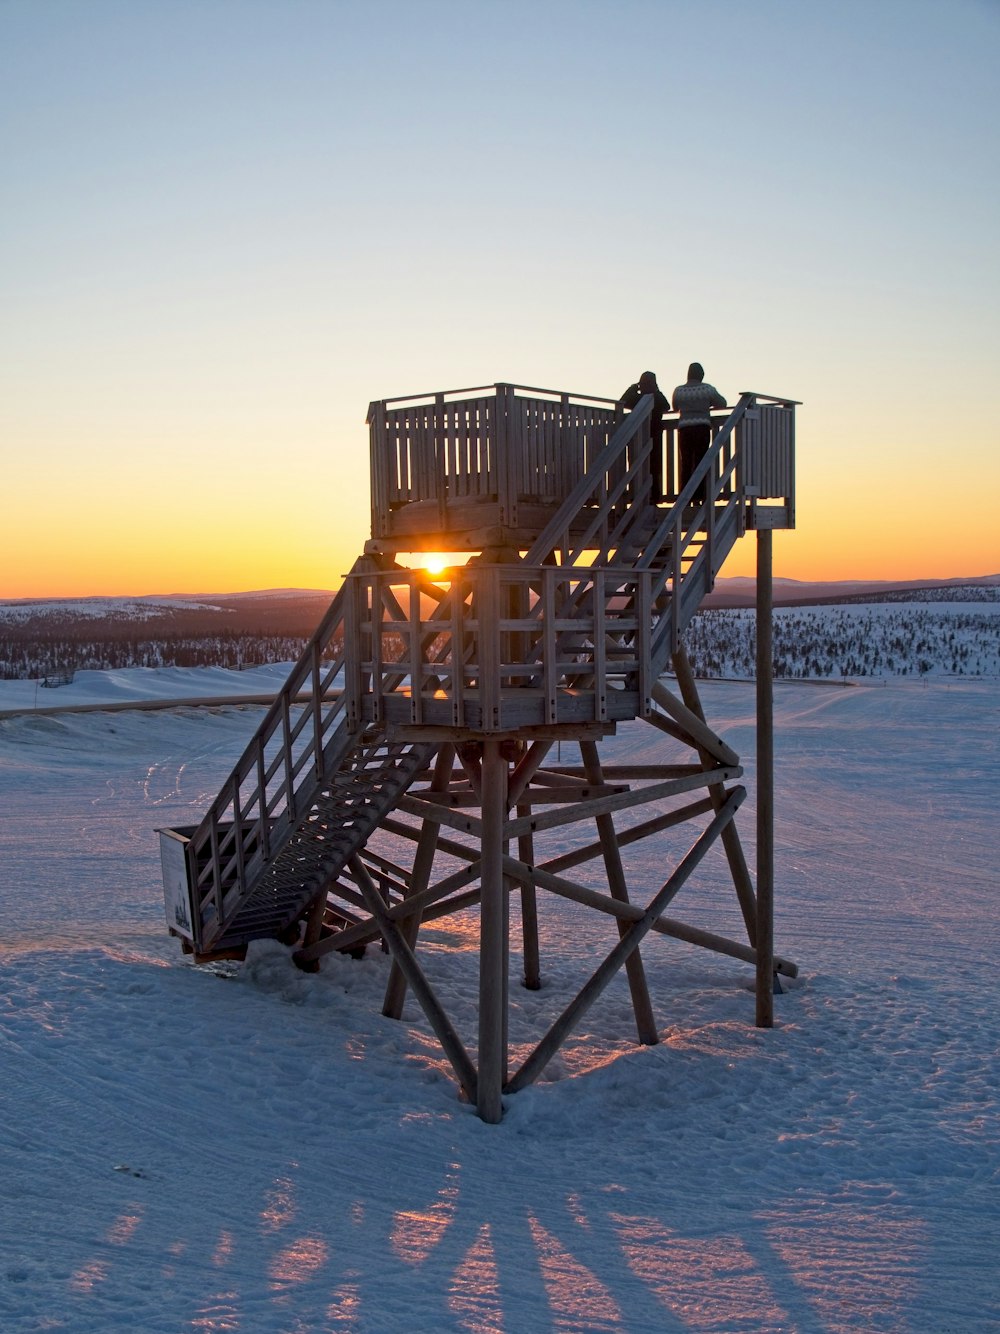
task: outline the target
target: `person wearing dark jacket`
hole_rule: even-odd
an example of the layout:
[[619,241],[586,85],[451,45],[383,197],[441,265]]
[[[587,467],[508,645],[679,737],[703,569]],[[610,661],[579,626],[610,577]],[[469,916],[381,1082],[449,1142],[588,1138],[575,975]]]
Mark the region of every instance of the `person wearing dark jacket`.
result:
[[[678,425],[679,489],[682,491],[706,453],[712,440],[711,409],[727,407],[725,399],[714,386],[704,381],[704,369],[698,362],[689,365],[687,382],[675,388],[673,395],[673,409],[681,414]],[[706,497],[706,487],[704,483],[692,499],[694,503],[701,503]]]
[[662,434],[664,414],[670,410],[670,402],[659,388],[655,374],[651,371],[644,371],[640,376],[637,382],[629,386],[619,400],[619,406],[626,410],[631,410],[637,405],[641,398],[648,394],[653,394],[653,407],[650,419],[650,437],[653,442],[651,458],[652,500],[654,504],[663,500],[662,460]]

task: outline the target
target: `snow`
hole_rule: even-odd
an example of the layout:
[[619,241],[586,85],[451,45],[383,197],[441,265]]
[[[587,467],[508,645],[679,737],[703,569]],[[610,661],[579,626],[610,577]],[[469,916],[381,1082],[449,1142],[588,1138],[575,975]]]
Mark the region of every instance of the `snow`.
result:
[[[996,681],[889,681],[870,686],[778,683],[775,693],[777,788],[776,946],[802,973],[776,1001],[776,1028],[754,1029],[751,967],[656,936],[642,950],[663,1041],[638,1048],[623,983],[607,991],[539,1084],[507,1099],[503,1123],[487,1127],[456,1096],[454,1080],[412,999],[400,1024],[380,1016],[388,959],[372,948],[362,961],[327,957],[319,975],[300,974],[280,944],[258,943],[243,967],[193,968],[165,933],[155,826],[196,821],[264,712],[259,706],[31,715],[0,720],[0,866],[3,1082],[0,1086],[0,1329],[6,1331],[239,1331],[244,1334],[332,1331],[985,1331],[998,1329],[998,869],[1000,842],[996,813],[1000,688]],[[512,940],[512,1041],[521,1044],[592,970],[615,927],[566,902],[542,897],[544,990],[532,994],[517,986],[518,938]],[[428,969],[463,1037],[475,1033],[475,917],[434,924],[421,939]],[[132,698],[233,693],[201,672],[87,673],[52,695],[58,703]],[[701,687],[708,720],[744,757],[750,796],[737,821],[753,863],[754,685],[712,681]],[[736,934],[738,913],[721,854],[711,854],[670,912]],[[637,895],[657,888],[676,847],[666,833],[629,866]],[[621,729],[606,752],[648,763],[662,756],[663,738],[637,723]],[[20,683],[1,683],[0,711],[13,707]]]
[[187,598],[128,598],[91,597],[79,599],[24,599],[0,601],[0,622],[18,623],[35,618],[62,619],[66,617],[141,621],[154,618],[173,611],[220,610],[215,604]]
[[83,670],[75,672],[73,681],[54,688],[45,688],[36,680],[0,680],[0,718],[6,713],[25,710],[44,712],[69,708],[135,705],[184,700],[272,695],[278,693],[288,676],[291,663],[278,663],[237,670],[218,667],[190,668],[169,667],[155,668],[125,668],[117,670]]

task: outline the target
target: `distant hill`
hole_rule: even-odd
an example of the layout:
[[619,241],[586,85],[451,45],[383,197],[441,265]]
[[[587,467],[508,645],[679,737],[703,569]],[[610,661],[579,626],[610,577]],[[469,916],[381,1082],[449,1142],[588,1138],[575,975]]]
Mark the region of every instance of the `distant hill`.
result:
[[[222,593],[175,593],[135,596],[0,600],[0,623],[40,626],[57,622],[149,622],[153,621],[224,624],[233,630],[280,627],[282,632],[310,634],[334,596],[336,590],[285,588]],[[806,581],[778,577],[774,578],[774,603],[789,605],[814,605],[867,598],[908,600],[931,590],[985,589],[1000,588],[1000,574],[981,576],[901,581],[880,580]],[[704,605],[711,607],[753,606],[756,598],[756,581],[752,576],[720,577]]]
[[[284,588],[233,593],[166,594],[131,597],[99,597],[0,600],[0,629],[7,633],[96,633],[99,627],[115,638],[139,630],[145,638],[160,635],[207,635],[214,632],[309,637],[334,597],[334,590]],[[935,590],[950,591],[953,599],[959,589],[1000,590],[1000,574],[977,577],[905,581],[801,581],[788,578],[774,579],[774,602],[780,605],[816,605],[864,600],[924,600]],[[703,602],[707,608],[733,608],[754,606],[757,586],[752,576],[717,579],[714,591]]]
[[[903,581],[802,581],[786,578],[774,578],[774,598],[775,604],[808,606],[850,601],[854,602],[868,598],[876,600],[912,600],[931,590],[984,589],[1000,588],[1000,574],[973,577]],[[703,602],[706,607],[727,608],[753,606],[756,599],[756,580],[749,576],[717,579],[714,590]]]
[[277,590],[263,593],[105,598],[22,600],[0,602],[0,680],[60,677],[81,669],[113,670],[126,667],[197,666],[241,667],[296,659],[328,608],[333,594],[314,590]]
[[132,597],[96,597],[65,599],[23,599],[0,601],[0,626],[11,629],[17,627],[30,630],[86,628],[93,629],[96,625],[141,628],[146,635],[159,630],[193,632],[218,628],[236,632],[258,631],[309,635],[335,596],[330,591],[285,589],[233,594],[179,594]]

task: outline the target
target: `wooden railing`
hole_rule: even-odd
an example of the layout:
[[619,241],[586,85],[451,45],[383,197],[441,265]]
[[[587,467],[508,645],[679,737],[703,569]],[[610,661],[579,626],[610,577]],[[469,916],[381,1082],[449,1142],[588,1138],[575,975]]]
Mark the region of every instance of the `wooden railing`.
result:
[[[635,503],[648,497],[650,455],[662,442],[650,440],[646,427],[653,404],[647,395],[620,424],[606,450],[576,485],[524,557],[527,564],[545,563],[558,551],[563,564],[624,567],[654,572],[650,595],[659,615],[653,638],[653,671],[663,671],[682,631],[711,587],[734,543],[749,525],[765,527],[791,526],[793,499],[790,488],[794,475],[794,402],[746,391],[716,432],[707,453],[668,510]],[[782,506],[766,507],[761,500],[782,496]]]
[[431,502],[438,508],[435,521],[443,533],[448,530],[448,501],[476,499],[496,501],[501,524],[517,526],[519,502],[558,503],[603,450],[621,414],[613,401],[500,383],[481,388],[375,402],[370,405],[372,538],[389,536],[393,509],[415,502]]
[[[749,507],[749,527],[779,526],[792,529],[795,525],[795,401],[758,394],[752,394],[753,403],[746,413],[741,429],[740,487]],[[784,512],[776,526],[769,521],[771,517],[760,505],[761,500],[782,499]]]
[[587,697],[585,705],[574,699],[574,721],[606,721],[609,716],[608,678],[629,683],[631,715],[648,713],[653,681],[647,677],[653,619],[650,572],[469,564],[431,577],[419,570],[356,572],[349,577],[344,627],[352,647],[344,682],[350,726],[378,723],[433,724],[492,731],[560,722],[560,694],[571,689]]
[[[490,386],[374,402],[369,407],[373,539],[391,537],[393,511],[418,501],[430,506],[426,530],[446,534],[452,526],[448,505],[464,501],[493,501],[498,507],[496,522],[516,529],[520,503],[561,505],[587,476],[624,418],[615,401],[501,383]],[[727,473],[734,449],[741,449],[740,490],[752,503],[770,496],[782,498],[791,512],[794,489],[794,402],[761,394],[743,394],[754,401],[737,434],[731,432],[717,463]],[[663,500],[672,504],[679,496],[677,435],[679,416],[667,413],[659,440],[654,440],[630,480],[629,497],[653,499],[646,485],[655,472],[663,479]],[[723,431],[731,413],[712,413],[715,435]],[[655,469],[653,454],[661,454]]]
[[294,827],[320,781],[332,751],[346,740],[345,701],[341,687],[346,660],[344,626],[344,591],[342,587],[258,729],[187,845],[188,879],[191,890],[196,945],[233,914],[257,868],[265,864]]

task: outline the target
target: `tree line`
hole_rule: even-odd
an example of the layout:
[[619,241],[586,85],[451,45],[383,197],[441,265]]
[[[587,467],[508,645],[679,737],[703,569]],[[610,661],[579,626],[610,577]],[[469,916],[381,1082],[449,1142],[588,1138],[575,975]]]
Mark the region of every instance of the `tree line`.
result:
[[[862,606],[830,606],[776,610],[773,625],[774,676],[791,679],[951,676],[962,677],[1000,677],[1000,612],[983,614],[924,607],[916,600],[874,612]],[[752,678],[756,671],[756,634],[754,613],[746,609],[704,609],[697,614],[683,637],[696,676]]]

